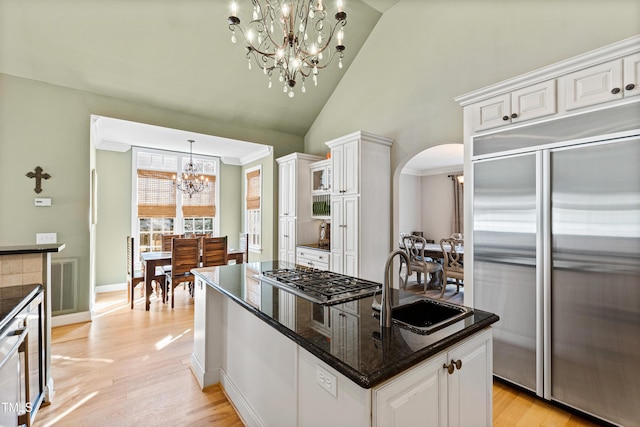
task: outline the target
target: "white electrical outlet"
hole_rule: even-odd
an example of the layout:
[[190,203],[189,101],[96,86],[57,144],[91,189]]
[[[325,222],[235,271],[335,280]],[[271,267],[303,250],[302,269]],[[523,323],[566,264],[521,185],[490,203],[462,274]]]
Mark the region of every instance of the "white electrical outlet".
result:
[[332,374],[325,369],[319,365],[316,365],[316,380],[319,385],[328,392],[335,397],[337,397],[337,380],[336,376]]
[[36,244],[53,244],[57,243],[57,233],[37,233],[36,236]]

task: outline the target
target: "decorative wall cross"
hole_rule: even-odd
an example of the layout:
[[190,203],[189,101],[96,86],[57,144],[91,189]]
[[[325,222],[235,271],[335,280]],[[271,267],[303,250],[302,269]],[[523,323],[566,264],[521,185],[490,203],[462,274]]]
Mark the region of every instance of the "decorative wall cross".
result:
[[35,174],[34,172],[30,172],[26,174],[27,177],[36,179],[36,185],[34,191],[38,194],[42,192],[41,184],[41,180],[43,179],[47,179],[51,178],[51,175],[47,173],[42,173],[43,169],[39,166],[38,165],[35,169]]

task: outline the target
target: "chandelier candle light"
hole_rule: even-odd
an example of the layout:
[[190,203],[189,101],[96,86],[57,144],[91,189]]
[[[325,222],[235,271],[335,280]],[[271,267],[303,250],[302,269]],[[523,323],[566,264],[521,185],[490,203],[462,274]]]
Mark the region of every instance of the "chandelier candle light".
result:
[[187,140],[190,144],[190,160],[184,167],[183,171],[180,178],[174,177],[174,184],[176,188],[184,193],[189,195],[190,199],[195,193],[201,192],[208,188],[209,182],[203,175],[198,176],[200,171],[198,165],[193,161],[192,154],[192,145],[195,140]]
[[[301,79],[301,91],[306,93],[305,80],[309,75],[317,86],[318,71],[328,66],[335,55],[339,56],[339,68],[341,68],[345,47],[343,43],[347,15],[343,8],[342,0],[337,0],[337,11],[334,16],[335,24],[325,20],[328,16],[323,0],[251,0],[253,4],[252,18],[244,30],[240,25],[240,20],[237,15],[238,7],[234,0],[231,6],[231,15],[228,19],[229,27],[232,32],[231,42],[236,43],[236,27],[242,34],[246,42],[247,58],[251,70],[251,57],[269,78],[269,87],[272,88],[272,76],[275,71],[285,93],[290,97],[294,96],[295,79]],[[336,38],[335,51],[330,47],[335,34]]]

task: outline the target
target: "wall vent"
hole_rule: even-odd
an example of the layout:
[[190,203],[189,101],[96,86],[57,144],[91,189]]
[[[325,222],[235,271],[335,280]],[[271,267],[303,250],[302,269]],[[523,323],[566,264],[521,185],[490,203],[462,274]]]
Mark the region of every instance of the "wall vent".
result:
[[66,259],[52,259],[51,264],[51,307],[52,315],[57,315],[71,313],[77,311],[77,270],[78,258],[68,258]]

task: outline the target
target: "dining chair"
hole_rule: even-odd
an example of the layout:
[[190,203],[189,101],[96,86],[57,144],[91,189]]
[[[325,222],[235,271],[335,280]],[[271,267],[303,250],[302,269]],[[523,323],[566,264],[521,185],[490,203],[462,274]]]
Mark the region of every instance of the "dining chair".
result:
[[239,233],[239,250],[244,253],[243,254],[243,261],[244,263],[248,262],[248,234],[246,233],[241,233],[243,232]]
[[191,269],[199,267],[200,259],[199,238],[174,238],[172,246],[171,267],[171,271],[166,273],[165,285],[163,289],[163,301],[166,301],[169,291],[171,294],[171,308],[174,308],[174,292],[175,288],[178,284],[188,282],[193,283],[194,279]]
[[[414,235],[405,235],[403,238],[403,247],[409,258],[412,272],[417,272],[417,282],[420,286],[421,278],[421,274],[425,273],[424,286],[424,292],[427,292],[427,287],[431,279],[433,274],[442,270],[442,264],[427,260],[424,253],[426,244],[426,240],[422,237]],[[407,270],[404,281],[403,288],[406,287],[409,275]]]
[[164,234],[166,235],[162,235],[162,251],[165,252],[170,252],[172,249],[172,242],[173,238],[179,238],[184,237],[183,235],[179,234]]
[[134,291],[136,286],[140,283],[144,283],[144,274],[142,270],[135,270],[135,260],[133,255],[134,245],[134,238],[130,236],[127,236],[127,275],[128,297],[130,304],[131,309],[135,308],[134,307]]
[[225,265],[228,263],[227,241],[227,236],[222,237],[208,237],[202,238],[202,266],[207,267]]
[[463,283],[464,277],[464,270],[461,255],[457,252],[457,247],[463,244],[462,240],[450,238],[445,238],[440,240],[440,244],[443,255],[444,262],[443,265],[443,276],[441,297],[443,297],[446,289],[448,278],[454,279],[457,285],[456,294],[459,293],[460,287]]

